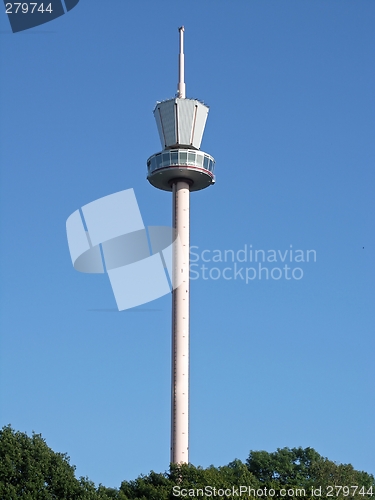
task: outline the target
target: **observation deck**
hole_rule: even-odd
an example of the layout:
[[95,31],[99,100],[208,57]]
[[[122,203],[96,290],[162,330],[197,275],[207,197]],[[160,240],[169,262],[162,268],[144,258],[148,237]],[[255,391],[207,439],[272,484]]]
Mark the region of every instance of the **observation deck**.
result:
[[215,183],[214,169],[215,161],[213,157],[203,151],[183,148],[178,149],[168,149],[153,155],[147,161],[147,167],[148,173],[147,178],[152,185],[157,188],[168,191],[172,191],[172,184],[178,180],[184,180],[190,184],[190,191],[195,191],[203,189]]

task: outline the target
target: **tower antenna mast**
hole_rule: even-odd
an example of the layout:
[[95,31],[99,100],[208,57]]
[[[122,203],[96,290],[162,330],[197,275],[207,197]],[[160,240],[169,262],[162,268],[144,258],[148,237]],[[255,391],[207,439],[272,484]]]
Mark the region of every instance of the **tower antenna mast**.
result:
[[186,88],[184,80],[184,26],[183,26],[179,28],[179,50],[179,73],[178,86],[178,90],[177,94],[179,98],[186,98]]

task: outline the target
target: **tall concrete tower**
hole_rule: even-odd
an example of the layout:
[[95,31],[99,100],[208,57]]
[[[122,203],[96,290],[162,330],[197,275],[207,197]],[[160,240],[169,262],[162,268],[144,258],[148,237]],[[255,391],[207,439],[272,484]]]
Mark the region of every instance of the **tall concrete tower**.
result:
[[199,151],[209,109],[206,105],[195,99],[186,98],[184,75],[184,27],[179,27],[180,44],[177,94],[175,98],[157,103],[154,113],[163,150],[147,160],[148,180],[155,188],[173,192],[173,225],[175,237],[179,237],[181,245],[175,245],[173,258],[172,327],[172,391],[171,414],[171,463],[189,463],[189,451],[189,258],[190,192],[206,188],[215,183],[214,170],[215,160],[209,154]]

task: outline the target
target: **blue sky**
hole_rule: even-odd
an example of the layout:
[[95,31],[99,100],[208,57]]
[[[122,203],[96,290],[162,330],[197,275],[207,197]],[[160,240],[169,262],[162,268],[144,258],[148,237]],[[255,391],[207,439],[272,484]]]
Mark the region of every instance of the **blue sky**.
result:
[[[201,148],[216,158],[216,185],[191,195],[191,242],[196,252],[248,248],[268,250],[315,249],[317,262],[289,263],[303,270],[303,279],[206,280],[201,277],[191,282],[191,346],[190,461],[196,465],[223,465],[236,458],[246,460],[250,449],[273,451],[280,447],[309,446],[331,459],[375,474],[374,331],[374,41],[375,4],[369,0],[343,0],[141,1],[137,2],[82,0],[69,13],[44,25],[14,35],[4,12],[0,17],[1,89],[1,425],[11,424],[16,430],[41,433],[54,450],[68,453],[78,473],[107,486],[119,486],[122,480],[169,468],[171,296],[119,313],[107,276],[79,274],[72,267],[65,232],[65,221],[78,207],[120,190],[134,188],[145,225],[171,225],[171,194],[154,189],[146,180],[146,159],[161,149],[152,111],[156,101],[174,97],[177,81],[178,26],[185,25],[187,96],[201,99],[211,107]],[[226,263],[206,263],[215,277]],[[269,270],[280,263],[265,263]]]

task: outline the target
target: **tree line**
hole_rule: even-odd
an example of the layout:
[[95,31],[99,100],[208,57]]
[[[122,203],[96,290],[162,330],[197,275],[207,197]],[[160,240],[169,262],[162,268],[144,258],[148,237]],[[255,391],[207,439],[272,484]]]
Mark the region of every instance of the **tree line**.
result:
[[363,500],[375,495],[375,481],[374,476],[365,472],[355,470],[351,464],[338,464],[322,456],[312,448],[283,448],[271,453],[264,451],[251,451],[245,463],[237,459],[224,466],[204,468],[190,464],[186,465],[171,464],[168,471],[161,473],[151,472],[147,475],[142,475],[131,481],[123,481],[119,488],[109,488],[102,485],[97,486],[86,477],[75,478],[75,469],[66,453],[58,453],[49,448],[42,436],[34,433],[30,437],[25,433],[13,430],[10,426],[4,426],[0,432],[0,500],[7,500],[148,500],[181,500],[193,498],[236,500],[283,498],[328,499],[341,498]]

